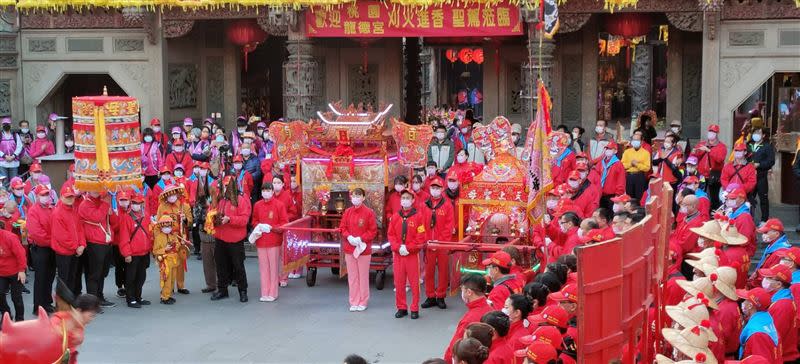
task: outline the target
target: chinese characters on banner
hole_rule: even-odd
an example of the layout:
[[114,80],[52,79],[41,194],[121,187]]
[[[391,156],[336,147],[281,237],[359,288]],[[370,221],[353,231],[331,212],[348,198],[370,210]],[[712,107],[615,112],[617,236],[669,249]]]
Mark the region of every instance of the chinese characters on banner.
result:
[[458,35],[462,37],[473,36],[504,36],[521,35],[523,31],[518,7],[505,2],[490,6],[474,3],[465,7],[454,7],[446,5],[415,8],[370,1],[359,1],[338,7],[314,7],[306,12],[306,33],[308,37],[430,37]]

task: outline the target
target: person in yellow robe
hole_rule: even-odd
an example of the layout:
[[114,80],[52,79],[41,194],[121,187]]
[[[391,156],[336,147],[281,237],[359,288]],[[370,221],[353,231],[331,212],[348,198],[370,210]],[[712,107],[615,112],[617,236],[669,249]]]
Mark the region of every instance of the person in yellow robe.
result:
[[[193,222],[193,215],[183,185],[174,185],[166,187],[159,197],[159,204],[156,216],[156,221],[160,221],[163,216],[169,216],[173,222],[173,231],[182,242],[190,241],[189,230]],[[181,294],[190,294],[189,290],[185,288],[185,278],[186,264],[190,251],[186,244],[182,244],[177,252],[177,268],[175,271],[175,282],[177,285],[177,292]]]

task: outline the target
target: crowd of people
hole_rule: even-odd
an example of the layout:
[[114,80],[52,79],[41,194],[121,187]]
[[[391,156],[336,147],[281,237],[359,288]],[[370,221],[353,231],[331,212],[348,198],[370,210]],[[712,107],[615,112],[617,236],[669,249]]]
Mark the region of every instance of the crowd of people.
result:
[[[516,247],[506,246],[483,261],[486,274],[462,274],[460,298],[468,308],[443,354],[444,362],[467,363],[526,363],[568,363],[576,361],[577,262],[574,252],[578,247],[611,239],[645,218],[649,179],[661,178],[675,189],[674,226],[670,239],[670,279],[665,286],[669,318],[663,335],[674,355],[658,358],[663,362],[686,359],[708,363],[760,355],[770,362],[797,361],[797,314],[793,273],[800,261],[800,250],[789,245],[781,222],[769,216],[767,174],[774,163],[774,148],[768,143],[768,129],[753,129],[748,141],[735,143],[731,151],[717,138],[721,127],[711,124],[705,138],[692,147],[682,135],[678,121],[660,135],[649,120],[637,126],[627,139],[613,133],[601,119],[592,137],[585,141],[583,128],[560,126],[554,131],[563,133],[549,144],[554,188],[547,193],[544,225],[532,227],[529,236],[542,267],[534,272]],[[29,266],[34,271],[33,308],[54,311],[52,298],[53,280],[59,276],[75,294],[84,290],[98,299],[101,307],[115,306],[105,295],[104,282],[113,265],[117,292],[133,310],[151,304],[141,293],[151,259],[159,266],[160,304],[175,305],[178,295],[191,294],[185,284],[186,263],[193,253],[202,261],[205,288],[213,301],[229,298],[229,287],[236,287],[241,302],[249,301],[244,244],[254,244],[257,251],[261,302],[274,302],[291,278],[300,278],[302,270],[283,272],[281,258],[284,247],[281,226],[302,216],[302,197],[294,166],[277,161],[274,141],[265,122],[240,117],[231,133],[209,118],[198,125],[191,118],[165,132],[156,118],[142,132],[143,188],[114,192],[78,191],[72,174],[57,194],[37,161],[19,175],[12,163],[23,151],[51,153],[46,127],[28,147],[18,138],[25,129],[10,131],[10,120],[4,120],[0,154],[6,161],[1,174],[10,178],[0,196],[0,293],[11,293],[16,321],[25,318],[21,296]],[[426,248],[428,240],[453,241],[457,235],[456,208],[461,185],[482,171],[488,160],[471,136],[477,123],[468,115],[447,123],[434,122],[426,167],[412,176],[395,176],[380,220],[366,202],[364,189],[350,190],[350,205],[341,215],[341,247],[348,273],[350,312],[366,311],[370,301],[369,273],[373,242],[380,238],[378,223],[382,220],[391,250],[396,301],[395,318],[420,318],[420,308],[447,308],[449,252]],[[516,157],[525,159],[521,125],[511,126]],[[766,248],[753,271],[758,233]],[[760,201],[760,228],[754,222],[756,199]],[[4,298],[0,310],[11,312]]]

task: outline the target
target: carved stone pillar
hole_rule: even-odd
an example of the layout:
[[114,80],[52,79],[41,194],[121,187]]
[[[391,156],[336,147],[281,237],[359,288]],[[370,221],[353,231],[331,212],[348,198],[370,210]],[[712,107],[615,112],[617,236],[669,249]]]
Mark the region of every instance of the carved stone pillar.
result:
[[545,85],[551,92],[551,97],[555,97],[551,89],[551,82],[555,44],[554,40],[542,37],[541,43],[539,33],[535,29],[535,25],[531,24],[528,28],[528,40],[527,44],[528,58],[526,62],[522,64],[521,79],[522,89],[521,93],[522,109],[523,115],[529,120],[533,120],[537,101],[536,96],[536,90],[537,80],[541,77]]
[[632,63],[631,74],[629,84],[632,105],[631,112],[633,121],[642,112],[651,108],[652,88],[652,80],[653,50],[652,45],[646,44],[641,44],[636,46],[635,51],[635,58]]
[[[720,41],[717,37],[717,28],[719,24],[723,4],[723,0],[712,0],[710,3],[705,0],[698,0],[699,5],[704,14],[703,29],[704,36],[702,50],[702,69],[701,74],[702,80],[701,91],[701,131],[706,129],[712,123],[717,123],[720,116],[719,110],[720,100],[720,79],[719,75],[720,59]],[[719,135],[721,140],[726,140],[723,135]],[[723,130],[729,130],[732,128],[723,128]]]
[[305,36],[303,32],[304,26],[298,26],[299,32],[289,28],[287,46],[289,57],[283,65],[284,77],[283,94],[285,118],[289,120],[308,120],[313,116],[316,110],[315,101],[319,94],[320,87],[319,82],[318,65],[312,54],[313,42]]
[[421,76],[420,74],[422,85],[421,91],[422,93],[422,106],[425,108],[431,108],[437,105],[434,68],[433,60],[434,58],[434,48],[430,47],[423,47],[423,48],[420,54]]

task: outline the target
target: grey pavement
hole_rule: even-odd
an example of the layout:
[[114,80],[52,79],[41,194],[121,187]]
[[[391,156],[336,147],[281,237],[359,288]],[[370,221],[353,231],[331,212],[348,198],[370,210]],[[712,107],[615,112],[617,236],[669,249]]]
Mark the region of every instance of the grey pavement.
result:
[[[448,310],[433,308],[421,310],[419,320],[395,319],[394,294],[390,274],[384,290],[378,291],[372,285],[369,309],[363,312],[349,312],[347,281],[331,275],[329,268],[318,271],[316,287],[307,287],[304,279],[290,280],[289,287],[281,288],[279,300],[271,303],[260,303],[257,260],[249,257],[246,261],[250,302],[240,304],[235,286],[230,292],[231,298],[216,302],[209,301],[210,295],[199,292],[204,287],[201,262],[190,257],[186,287],[192,291],[189,295],[176,295],[177,304],[169,306],[159,304],[159,286],[156,266],[151,263],[142,297],[154,303],[139,309],[128,308],[122,298],[117,298],[112,269],[105,283],[105,297],[118,305],[108,309],[87,327],[85,341],[79,350],[79,363],[341,363],[346,356],[353,353],[363,356],[371,363],[419,363],[431,357],[441,357],[465,308],[459,297],[448,298]],[[25,294],[26,319],[31,318],[32,296]]]

